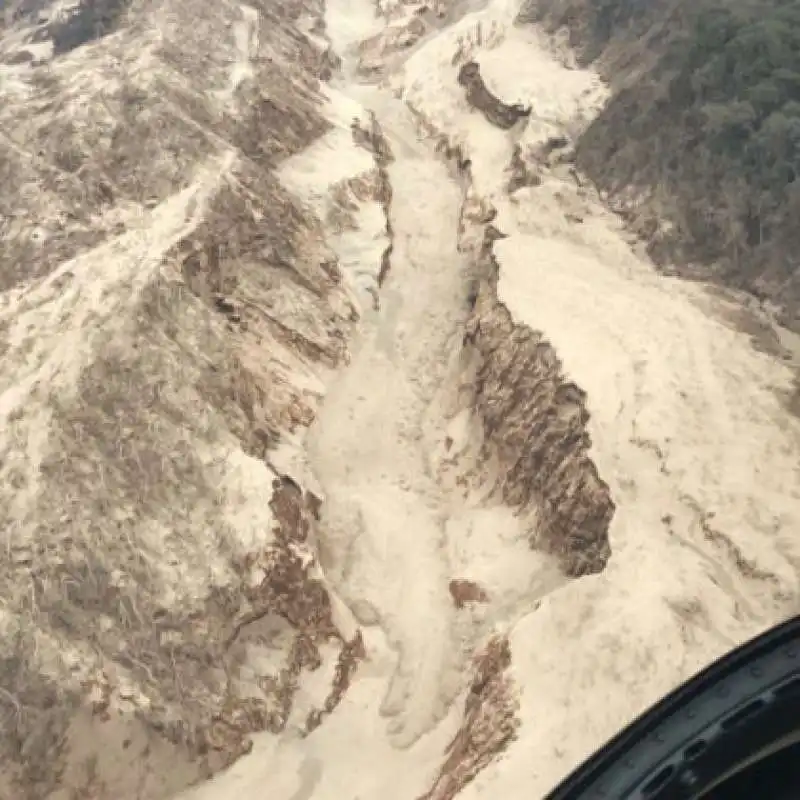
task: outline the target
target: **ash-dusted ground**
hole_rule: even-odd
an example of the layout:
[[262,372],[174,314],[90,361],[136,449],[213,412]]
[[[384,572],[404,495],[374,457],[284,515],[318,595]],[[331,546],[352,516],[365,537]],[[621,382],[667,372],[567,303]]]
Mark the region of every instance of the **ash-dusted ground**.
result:
[[537,797],[632,717],[705,663],[797,609],[800,511],[799,421],[791,412],[792,372],[733,325],[738,311],[698,286],[655,274],[572,165],[571,142],[605,99],[597,76],[575,68],[567,51],[517,19],[517,0],[422,3],[341,0],[248,4],[134,0],[127,4],[6,3],[0,50],[0,451],[0,518],[6,546],[0,619],[1,798],[230,800],[266,794],[275,799]]

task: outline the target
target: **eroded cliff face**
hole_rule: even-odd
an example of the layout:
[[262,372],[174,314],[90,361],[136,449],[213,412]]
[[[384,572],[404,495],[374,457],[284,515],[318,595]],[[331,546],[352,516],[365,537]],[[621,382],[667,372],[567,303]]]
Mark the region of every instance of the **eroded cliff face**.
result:
[[[438,139],[437,149],[452,163],[465,189],[459,228],[459,246],[470,260],[469,315],[465,324],[461,361],[463,369],[455,408],[469,407],[481,430],[480,437],[446,469],[462,472],[461,481],[487,481],[502,499],[529,519],[532,544],[556,555],[569,578],[601,572],[611,555],[608,533],[615,506],[610,490],[592,459],[585,392],[566,376],[556,351],[543,334],[515,321],[496,291],[501,266],[493,252],[494,242],[506,236],[492,224],[497,214],[492,204],[475,193],[468,154],[461,145],[453,145],[418,113],[422,127]],[[515,148],[509,171],[512,176],[522,174],[524,183],[537,186],[530,164],[526,165]]]
[[[482,497],[481,503],[499,502],[513,509],[529,536],[530,547],[555,556],[566,579],[601,573],[610,559],[609,527],[616,508],[609,488],[592,460],[585,392],[566,376],[555,350],[542,333],[514,320],[496,291],[501,266],[493,252],[494,242],[507,236],[494,225],[496,209],[475,191],[468,150],[439,132],[423,113],[411,107],[418,125],[463,188],[456,245],[466,259],[463,334],[453,354],[455,369],[444,410],[449,419],[468,416],[458,427],[469,432],[459,442],[446,435],[441,453],[432,457],[439,484],[466,498]],[[514,655],[506,636],[494,636],[477,648],[458,732],[446,750],[438,774],[424,798],[451,799],[506,750],[515,739],[521,723],[517,699],[519,690],[509,670]],[[456,578],[450,582],[450,592],[457,609],[491,606],[494,597],[480,583]],[[543,153],[524,161],[517,151],[508,172],[524,173],[523,184],[536,186],[535,169],[544,168],[552,151],[560,151],[567,142],[545,142]]]
[[473,61],[469,61],[460,68],[458,75],[458,82],[465,90],[468,104],[482,113],[490,123],[504,130],[511,129],[519,120],[524,119],[530,115],[531,109],[520,104],[508,105],[493,94],[487,87],[481,75],[479,64]]
[[601,478],[591,456],[585,393],[564,375],[557,353],[544,335],[514,321],[507,308],[497,299],[497,274],[500,267],[487,245],[480,256],[480,266],[487,274],[481,282],[464,339],[474,388],[471,402],[485,432],[479,458],[493,463],[498,476],[495,487],[505,501],[537,521],[531,544],[557,554],[569,578],[601,572],[610,557],[608,530],[615,509],[608,486]]

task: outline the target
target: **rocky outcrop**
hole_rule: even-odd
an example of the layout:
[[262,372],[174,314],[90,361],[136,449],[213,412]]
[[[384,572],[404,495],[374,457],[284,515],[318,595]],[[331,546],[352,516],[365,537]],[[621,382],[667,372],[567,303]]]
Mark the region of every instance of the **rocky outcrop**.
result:
[[446,751],[447,756],[431,789],[417,800],[450,800],[500,753],[511,743],[520,724],[513,685],[507,671],[511,664],[511,650],[506,637],[497,636],[492,638],[474,659],[474,671],[464,706],[463,722]]
[[458,73],[458,83],[465,88],[467,102],[472,107],[480,111],[490,123],[504,130],[510,129],[521,119],[527,118],[531,112],[531,108],[519,104],[507,105],[490,92],[486,86],[481,75],[479,66],[474,60],[462,65]]
[[302,670],[317,670],[322,664],[319,646],[332,641],[339,644],[339,655],[333,682],[321,708],[311,710],[306,720],[306,729],[311,730],[338,705],[359,663],[366,656],[360,630],[345,640],[334,621],[331,601],[319,571],[313,546],[314,528],[319,518],[320,501],[312,493],[305,491],[289,476],[281,475],[275,479],[270,504],[276,518],[275,543],[264,551],[246,554],[240,568],[249,578],[247,590],[224,641],[224,659],[229,662],[227,672],[235,675],[245,665],[248,647],[259,641],[259,627],[265,619],[282,620],[293,640],[284,665],[275,675],[257,676],[262,696],[238,697],[235,689],[229,693],[223,711],[217,714],[212,727],[201,729],[202,751],[217,750],[226,765],[250,748],[249,734],[263,730],[279,733],[284,730],[290,715]]
[[512,194],[519,189],[526,187],[535,187],[541,185],[542,179],[538,170],[533,166],[523,157],[522,150],[518,143],[513,148],[511,161],[507,170],[508,174],[508,180],[506,186],[507,194]]
[[487,220],[486,202],[471,195],[469,188],[462,218],[462,248],[473,257],[476,271],[470,298],[471,313],[464,333],[465,396],[483,430],[483,439],[476,457],[478,465],[493,464],[490,473],[495,475],[494,488],[508,504],[530,514],[534,526],[532,544],[556,555],[568,577],[577,577],[602,571],[610,555],[608,530],[615,507],[607,484],[601,479],[591,457],[585,392],[564,375],[559,357],[544,335],[514,320],[498,296],[497,288],[500,266],[493,252],[494,242],[506,236]]
[[531,515],[532,544],[556,555],[568,577],[578,577],[603,570],[610,556],[608,531],[615,507],[608,485],[602,480],[592,459],[585,392],[566,377],[555,350],[542,333],[514,320],[497,293],[500,265],[493,252],[494,242],[506,236],[494,223],[497,209],[473,191],[470,160],[464,150],[440,136],[437,148],[455,164],[465,188],[459,231],[460,248],[473,261],[473,276],[468,297],[470,315],[465,326],[463,360],[462,403],[471,408],[484,433],[466,480],[485,480],[487,475],[494,475],[494,488],[507,503]]
[[[497,295],[500,265],[493,252],[494,242],[507,236],[495,225],[497,210],[474,191],[469,154],[437,131],[421,112],[411,108],[423,129],[436,140],[436,149],[451,162],[465,189],[459,226],[459,248],[472,260],[473,270],[468,298],[470,314],[465,325],[461,403],[471,408],[482,429],[483,439],[461,481],[484,481],[487,475],[495,475],[494,488],[507,503],[531,515],[532,544],[557,555],[566,574],[574,578],[603,570],[610,556],[608,531],[615,507],[608,485],[602,480],[592,459],[585,392],[566,377],[556,351],[543,334],[515,320]],[[554,141],[548,152],[557,153],[562,143]]]
[[419,16],[413,16],[409,18],[403,17],[389,23],[380,33],[363,41],[358,47],[359,57],[357,70],[360,76],[373,78],[382,75],[392,60],[410,49],[428,32],[429,28],[424,19]]
[[481,586],[473,581],[466,579],[452,579],[448,586],[451,597],[457,609],[462,609],[468,606],[478,603],[486,603],[490,601],[489,595]]
[[585,393],[565,376],[556,353],[544,335],[514,321],[507,308],[497,298],[498,265],[488,240],[481,257],[488,274],[481,280],[463,342],[474,358],[472,406],[485,431],[480,460],[495,463],[497,490],[508,504],[531,511],[538,524],[531,543],[557,555],[567,576],[576,577],[602,571],[610,555],[608,529],[615,508],[607,485],[600,477],[591,456]]
[[[382,286],[391,269],[391,257],[394,246],[394,233],[392,228],[391,217],[392,188],[387,169],[394,159],[391,148],[374,113],[369,111],[369,122],[365,126],[356,120],[352,127],[354,139],[371,151],[375,160],[378,177],[378,188],[375,197],[383,209],[385,221],[385,228],[388,244],[381,257],[381,263],[377,278],[378,288]],[[380,304],[376,296],[375,304]]]
[[[603,571],[610,556],[608,529],[616,507],[592,460],[585,392],[567,378],[555,351],[542,334],[513,319],[498,295],[499,262],[494,254],[494,244],[507,236],[497,225],[497,209],[474,191],[469,153],[439,133],[420,111],[413,109],[422,129],[436,139],[436,149],[451,163],[465,190],[459,225],[459,248],[473,264],[467,300],[469,308],[462,344],[460,385],[452,414],[468,410],[481,435],[458,454],[444,458],[441,475],[455,474],[454,484],[466,493],[478,489],[484,498],[487,486],[530,523],[531,545],[555,555],[567,577],[575,578]],[[514,739],[520,724],[515,689],[508,672],[513,656],[507,639],[496,635],[475,658],[475,673],[466,698],[462,721],[430,790],[418,800],[450,800],[486,766],[499,757]],[[448,587],[457,609],[471,609],[492,599],[480,585],[467,579],[452,579]],[[447,436],[443,449],[449,454],[455,442]]]

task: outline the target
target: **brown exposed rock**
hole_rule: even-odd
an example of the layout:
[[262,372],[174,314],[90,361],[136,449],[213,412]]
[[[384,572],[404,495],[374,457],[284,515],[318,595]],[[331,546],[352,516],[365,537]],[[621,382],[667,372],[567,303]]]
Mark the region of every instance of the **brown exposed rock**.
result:
[[[343,641],[331,619],[329,594],[317,575],[308,533],[317,520],[320,500],[281,476],[271,502],[275,528],[247,480],[263,476],[263,505],[270,498],[270,450],[295,427],[309,424],[319,401],[307,378],[347,360],[347,338],[356,315],[319,220],[281,185],[274,168],[328,130],[317,78],[337,64],[299,31],[299,18],[322,16],[321,2],[254,3],[252,75],[227,97],[237,53],[232,31],[243,10],[235,3],[169,1],[136,6],[117,33],[25,73],[24,92],[2,85],[0,128],[16,138],[0,137],[0,184],[14,190],[0,194],[0,289],[19,299],[20,316],[38,307],[49,324],[32,328],[23,341],[0,341],[3,362],[13,383],[49,361],[58,379],[31,389],[22,414],[2,420],[10,428],[0,455],[1,485],[22,499],[18,547],[1,567],[7,622],[0,637],[0,683],[14,699],[0,698],[0,732],[0,795],[28,800],[48,797],[81,758],[103,775],[108,787],[98,795],[75,789],[75,796],[163,799],[246,751],[252,731],[282,729],[305,672],[318,668],[323,641],[342,652],[328,707],[342,696],[355,668],[358,645]],[[118,768],[121,751],[104,746],[103,734],[70,738],[79,716],[94,726],[132,726],[149,749]],[[28,425],[42,428],[35,486],[26,476]],[[253,676],[246,645],[268,646],[274,671]],[[151,769],[157,753],[170,753],[164,781]],[[281,634],[258,638],[264,624]],[[158,27],[158,43],[142,39]],[[59,267],[58,280],[42,280]]]
[[[390,22],[381,32],[363,41],[359,46],[358,73],[363,76],[373,78],[380,75],[384,72],[387,61],[391,61],[393,55],[402,53],[416,44],[429,30],[428,25],[422,15],[414,15],[409,17],[403,16]],[[383,10],[379,9],[377,14],[384,16]]]
[[519,189],[525,187],[535,187],[541,185],[542,179],[536,168],[529,164],[523,156],[521,148],[519,144],[515,144],[513,149],[511,161],[508,168],[509,176],[506,189],[509,194],[512,194]]
[[[500,266],[493,252],[493,242],[507,236],[491,222],[496,216],[491,204],[474,193],[469,156],[461,146],[451,144],[418,109],[411,108],[423,128],[438,139],[437,150],[452,160],[465,191],[459,222],[459,249],[472,259],[474,267],[466,302],[471,311],[463,336],[465,373],[463,384],[465,401],[480,422],[483,436],[471,475],[485,475],[484,465],[491,462],[495,490],[510,505],[530,514],[536,525],[531,543],[556,555],[568,577],[578,577],[603,570],[611,554],[607,532],[615,509],[608,485],[602,480],[591,457],[585,392],[565,376],[555,350],[541,333],[515,321],[498,297],[497,286]],[[469,478],[463,474],[456,479],[459,485],[468,486]]]
[[331,713],[339,703],[349,687],[353,676],[359,663],[367,656],[362,633],[358,629],[353,639],[343,644],[337,663],[331,690],[325,701],[323,709],[316,709],[310,712],[306,724],[306,730],[308,734],[321,724],[325,716]]
[[[275,544],[264,553],[247,555],[242,569],[251,574],[260,571],[264,578],[247,592],[247,606],[242,610],[226,641],[226,651],[230,650],[246,628],[271,614],[282,618],[296,634],[285,667],[276,675],[264,676],[260,683],[265,699],[237,699],[235,695],[229,695],[225,708],[217,714],[210,730],[201,732],[206,746],[224,755],[224,764],[230,763],[249,749],[249,734],[263,729],[278,733],[283,730],[291,712],[300,674],[304,670],[316,670],[321,664],[319,644],[332,640],[340,642],[341,648],[331,689],[322,710],[311,712],[307,724],[309,731],[318,725],[323,717],[336,707],[346,692],[358,664],[366,655],[360,630],[349,642],[343,639],[333,620],[330,598],[324,585],[312,574],[317,561],[309,545],[311,533],[318,520],[320,501],[312,493],[305,491],[289,476],[283,475],[276,478],[270,506],[275,516]],[[216,769],[223,765],[215,762]]]
[[538,149],[537,156],[543,160],[548,160],[553,154],[557,152],[563,156],[565,149],[569,147],[569,140],[565,135],[549,136],[542,145]]
[[521,119],[528,117],[531,112],[531,107],[526,107],[520,104],[508,105],[504,103],[489,91],[482,78],[479,65],[475,61],[470,61],[461,67],[458,74],[458,83],[465,87],[467,101],[471,107],[479,110],[491,124],[506,130],[511,128]]
[[495,489],[509,505],[531,513],[537,522],[532,544],[556,554],[567,576],[577,577],[602,571],[610,556],[608,530],[615,508],[608,485],[602,480],[590,455],[591,442],[587,427],[586,393],[565,376],[556,353],[543,334],[514,321],[507,307],[498,299],[497,286],[500,266],[493,252],[493,242],[507,236],[486,220],[495,219],[489,204],[473,192],[469,161],[460,149],[443,145],[439,148],[455,157],[466,188],[459,223],[459,248],[474,260],[475,270],[468,294],[470,313],[463,338],[465,364],[470,364],[464,383],[469,405],[481,424],[484,437],[477,457],[481,465],[491,461],[496,475]]
[[465,703],[463,721],[455,737],[447,748],[447,756],[431,789],[417,800],[452,800],[464,786],[501,753],[513,739],[520,724],[511,680],[505,673],[511,663],[511,652],[507,637],[496,636],[491,639],[481,653],[476,656],[474,663],[475,671]]
[[[381,263],[377,279],[378,289],[382,286],[391,269],[391,257],[394,246],[394,234],[391,223],[391,215],[392,189],[388,171],[388,167],[394,160],[390,144],[383,132],[374,112],[369,112],[369,121],[365,124],[358,120],[354,120],[352,127],[354,138],[356,142],[366,147],[373,153],[378,173],[377,190],[375,196],[382,208],[384,213],[386,234],[389,242],[381,257]],[[376,294],[375,304],[377,309],[379,303]]]
[[384,167],[391,163],[394,159],[391,147],[380,125],[374,112],[370,111],[366,122],[355,119],[351,125],[355,142],[372,151],[378,165]]
[[254,563],[264,567],[266,574],[260,585],[252,591],[251,601],[262,611],[266,609],[285,618],[295,630],[308,634],[313,642],[339,636],[332,619],[330,600],[324,585],[308,575],[314,559],[310,550],[302,551],[296,545],[307,545],[310,531],[316,520],[309,500],[313,495],[303,491],[289,476],[281,476],[275,479],[270,505],[276,518],[276,545]]
[[321,81],[330,81],[334,74],[338,72],[341,68],[341,57],[334,51],[332,47],[329,47],[320,54],[320,62],[316,73]]
[[480,286],[465,337],[466,346],[473,349],[478,361],[472,405],[484,428],[483,458],[495,458],[499,466],[497,488],[509,505],[535,509],[540,523],[536,543],[558,555],[567,574],[574,577],[602,571],[610,555],[608,528],[615,508],[607,484],[601,479],[589,454],[591,442],[587,429],[586,393],[564,376],[557,354],[542,334],[514,321],[506,307],[497,299],[497,274],[499,267],[493,255],[484,248],[485,265],[492,273]]
[[449,584],[449,591],[457,609],[462,609],[468,605],[479,603],[485,603],[489,602],[489,596],[483,588],[473,581],[465,579],[452,579]]

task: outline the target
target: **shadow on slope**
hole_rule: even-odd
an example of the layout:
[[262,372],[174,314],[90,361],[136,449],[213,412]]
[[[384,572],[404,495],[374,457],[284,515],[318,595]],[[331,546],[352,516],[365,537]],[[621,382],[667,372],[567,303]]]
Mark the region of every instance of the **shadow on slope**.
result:
[[96,40],[113,33],[130,4],[130,0],[84,0],[75,8],[70,10],[64,18],[49,23],[47,28],[53,42],[54,52],[56,56],[66,53],[91,41]]

